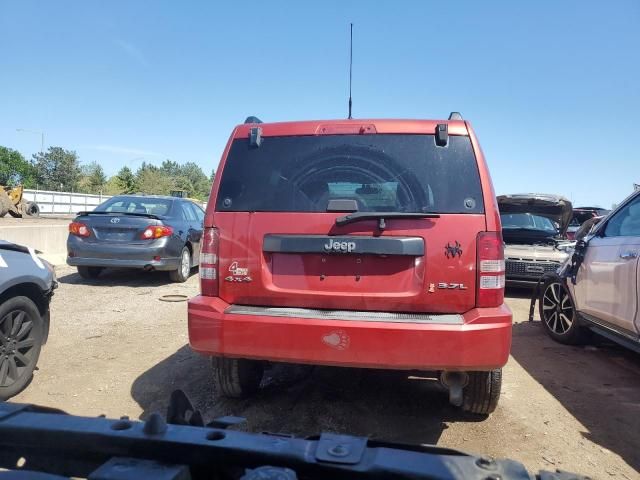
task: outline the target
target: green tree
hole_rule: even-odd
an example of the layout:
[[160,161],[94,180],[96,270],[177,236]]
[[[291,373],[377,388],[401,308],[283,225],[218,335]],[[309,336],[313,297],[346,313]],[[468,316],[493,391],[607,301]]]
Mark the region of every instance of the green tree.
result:
[[192,162],[187,162],[180,167],[180,176],[185,184],[190,186],[189,195],[198,198],[202,198],[207,195],[210,189],[210,183],[208,177],[205,175],[200,166]]
[[181,166],[176,162],[175,162],[168,159],[164,161],[161,166],[160,170],[167,175],[171,177],[176,177],[181,175]]
[[136,177],[138,189],[142,193],[149,194],[168,195],[173,188],[173,183],[171,178],[156,167],[151,166],[148,168],[140,169]]
[[40,189],[49,190],[74,191],[77,190],[79,181],[81,176],[81,172],[78,157],[75,151],[66,150],[60,147],[49,147],[46,153],[40,152],[32,156],[32,164],[35,171],[35,179]]
[[106,176],[101,165],[94,161],[81,167],[81,176],[78,183],[80,191],[87,193],[97,194],[103,191],[107,180]]
[[210,180],[199,166],[192,162],[187,162],[182,165],[172,160],[165,160],[159,167],[143,162],[137,171],[135,176],[138,190],[146,193],[169,194],[171,190],[184,190],[188,196],[203,199],[209,195],[211,184]]
[[132,171],[128,166],[123,166],[114,178],[116,179],[121,190],[122,191],[118,193],[135,193],[137,190],[137,185],[136,178]]
[[103,194],[108,195],[116,195],[124,193],[130,193],[124,191],[119,180],[117,176],[111,176],[105,184]]
[[143,161],[140,166],[136,172],[136,178],[137,178],[144,173],[142,172],[148,171],[146,170],[153,171],[157,171],[160,169],[156,166],[151,164],[149,164]]
[[17,151],[0,145],[0,185],[7,185],[12,186],[22,184],[26,187],[35,187],[34,176],[34,171],[32,165]]
[[184,190],[188,196],[193,196],[195,191],[194,186],[188,178],[184,176],[179,176],[172,179],[173,190]]

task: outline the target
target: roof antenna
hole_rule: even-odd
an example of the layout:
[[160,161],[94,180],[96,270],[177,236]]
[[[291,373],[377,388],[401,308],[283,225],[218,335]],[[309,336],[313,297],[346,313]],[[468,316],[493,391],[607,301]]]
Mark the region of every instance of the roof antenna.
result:
[[352,50],[353,42],[353,23],[350,23],[350,54],[349,77],[349,89],[348,112],[348,119],[352,119],[352,92],[351,94],[352,86],[352,58],[353,48]]

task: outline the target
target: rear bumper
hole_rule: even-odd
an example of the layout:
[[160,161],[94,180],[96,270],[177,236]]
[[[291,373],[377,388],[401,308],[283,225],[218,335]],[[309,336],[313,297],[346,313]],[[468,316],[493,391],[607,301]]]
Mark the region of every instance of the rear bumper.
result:
[[388,322],[384,321],[346,320],[227,313],[231,306],[218,297],[197,296],[189,301],[188,316],[190,345],[197,352],[208,355],[258,359],[283,362],[374,368],[433,370],[487,370],[501,367],[507,363],[511,342],[512,315],[506,304],[496,308],[473,309],[462,315],[463,323]]
[[[151,241],[147,244],[124,244],[87,242],[70,235],[67,244],[67,264],[71,266],[87,266],[121,268],[152,268],[156,270],[174,270],[180,267],[180,257],[175,255],[171,246],[169,239],[160,239],[156,241]],[[155,261],[154,257],[161,257]]]
[[114,258],[110,259],[101,258],[79,257],[67,257],[67,264],[71,266],[89,266],[111,268],[128,268],[162,270],[175,270],[179,268],[180,262],[180,258],[161,258],[160,260],[138,259],[118,259]]

